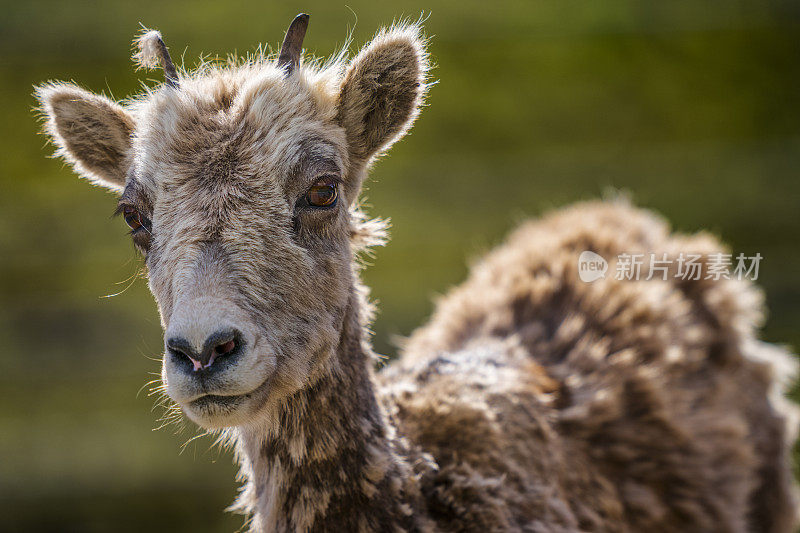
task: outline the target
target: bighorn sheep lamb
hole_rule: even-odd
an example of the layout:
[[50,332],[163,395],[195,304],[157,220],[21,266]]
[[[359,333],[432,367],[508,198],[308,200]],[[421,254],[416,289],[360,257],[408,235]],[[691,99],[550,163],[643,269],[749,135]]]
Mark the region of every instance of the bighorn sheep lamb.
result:
[[326,63],[302,61],[302,43],[309,17],[300,14],[290,26],[277,58],[262,55],[179,73],[157,31],[139,37],[137,59],[143,66],[161,65],[167,81],[122,104],[67,83],[50,83],[37,88],[49,135],[62,157],[91,182],[120,192],[118,208],[144,257],[165,332],[163,389],[188,417],[232,444],[247,482],[234,507],[251,516],[255,531],[659,531],[790,532],[795,524],[794,483],[790,467],[795,409],[780,394],[794,366],[787,352],[756,340],[762,296],[747,280],[677,277],[672,269],[636,280],[607,275],[591,282],[580,281],[578,255],[586,250],[608,259],[625,254],[718,254],[722,248],[712,237],[671,235],[662,220],[619,201],[582,204],[525,225],[473,269],[469,279],[440,302],[432,321],[410,337],[400,360],[377,374],[367,329],[371,314],[355,257],[359,250],[382,241],[383,226],[359,213],[356,200],[371,162],[405,134],[417,116],[427,88],[428,58],[419,26],[407,23],[384,29],[349,62],[342,53]]

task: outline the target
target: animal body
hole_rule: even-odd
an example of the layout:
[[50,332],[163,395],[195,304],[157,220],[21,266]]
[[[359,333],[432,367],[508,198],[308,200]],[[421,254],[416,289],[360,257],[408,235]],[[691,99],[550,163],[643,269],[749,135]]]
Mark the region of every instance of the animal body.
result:
[[370,163],[409,129],[426,94],[428,61],[420,28],[410,23],[383,30],[349,62],[342,54],[325,63],[303,63],[301,45],[309,17],[301,15],[291,24],[278,57],[261,56],[179,73],[157,31],[139,38],[139,62],[163,67],[167,81],[122,104],[66,83],[48,83],[38,89],[48,133],[62,156],[90,181],[119,192],[118,208],[143,254],[165,332],[163,389],[188,418],[221,436],[234,447],[246,483],[236,503],[255,531],[530,531],[789,532],[795,525],[794,484],[788,459],[794,436],[794,408],[780,396],[793,364],[786,351],[757,340],[762,294],[746,281],[660,277],[621,281],[610,275],[587,284],[578,276],[578,255],[587,249],[609,259],[623,253],[712,254],[722,250],[713,237],[672,235],[663,220],[620,201],[581,204],[526,224],[472,269],[469,279],[440,302],[431,321],[408,340],[398,361],[377,373],[367,330],[372,312],[359,279],[358,251],[383,240],[383,225],[359,213],[356,202]]

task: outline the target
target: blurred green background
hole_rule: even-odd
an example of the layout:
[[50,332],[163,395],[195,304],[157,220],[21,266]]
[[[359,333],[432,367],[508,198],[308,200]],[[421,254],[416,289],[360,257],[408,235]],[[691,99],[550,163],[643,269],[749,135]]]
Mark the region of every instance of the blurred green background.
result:
[[137,90],[142,80],[162,78],[160,73],[135,73],[129,60],[131,39],[141,23],[161,30],[174,55],[191,67],[199,55],[251,51],[259,41],[277,46],[290,19],[301,10],[313,14],[305,48],[323,56],[341,47],[351,26],[356,46],[364,43],[380,25],[425,12],[437,84],[413,133],[375,166],[367,195],[372,214],[391,217],[393,240],[375,256],[365,275],[382,310],[374,326],[378,351],[394,356],[393,337],[407,334],[431,312],[431,298],[464,278],[467,262],[498,242],[518,221],[576,200],[598,197],[608,190],[628,190],[636,203],[659,210],[681,231],[709,230],[722,236],[736,252],[762,253],[761,277],[771,313],[763,334],[767,340],[800,346],[800,175],[800,1],[724,1],[549,0],[524,2],[440,1],[382,3],[371,1],[244,2],[239,0],[186,2],[140,0],[136,2],[3,2],[0,20],[0,121],[3,147],[0,164],[0,530],[9,531],[233,531],[243,524],[240,517],[222,513],[237,493],[231,454],[211,448],[207,436],[180,447],[197,433],[191,425],[175,436],[175,427],[153,431],[161,412],[142,386],[158,372],[162,340],[156,308],[143,280],[133,278],[141,266],[121,220],[111,220],[115,197],[78,180],[62,162],[45,158],[50,152],[33,117],[32,85],[50,79],[75,80],[89,89],[122,98]]

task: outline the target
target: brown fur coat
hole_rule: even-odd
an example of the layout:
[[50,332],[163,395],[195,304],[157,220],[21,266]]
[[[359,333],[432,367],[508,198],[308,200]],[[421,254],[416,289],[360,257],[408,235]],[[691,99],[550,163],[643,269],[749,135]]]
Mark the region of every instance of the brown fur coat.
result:
[[432,321],[409,339],[404,359],[382,372],[386,405],[415,458],[421,488],[435,524],[446,531],[726,531],[791,531],[795,522],[794,487],[789,461],[796,412],[781,397],[779,383],[794,368],[786,352],[755,339],[755,329],[762,319],[762,294],[745,281],[677,280],[617,281],[611,269],[605,279],[586,284],[578,279],[577,256],[589,249],[608,259],[622,253],[715,253],[722,247],[709,235],[670,235],[664,221],[620,202],[579,204],[522,227],[473,269],[469,279],[440,302]]

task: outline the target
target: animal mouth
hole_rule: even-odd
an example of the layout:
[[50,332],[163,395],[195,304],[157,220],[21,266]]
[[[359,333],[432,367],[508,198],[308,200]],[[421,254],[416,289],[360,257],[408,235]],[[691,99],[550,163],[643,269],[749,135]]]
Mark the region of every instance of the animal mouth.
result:
[[231,411],[239,407],[247,400],[261,393],[267,389],[269,385],[270,380],[268,377],[263,383],[251,391],[246,393],[233,395],[213,394],[205,394],[189,402],[188,405],[192,409],[200,411],[218,410]]
[[245,399],[249,396],[249,392],[248,394],[227,396],[209,394],[196,399],[190,402],[190,406],[197,409],[201,409],[212,407],[233,408],[240,404]]

